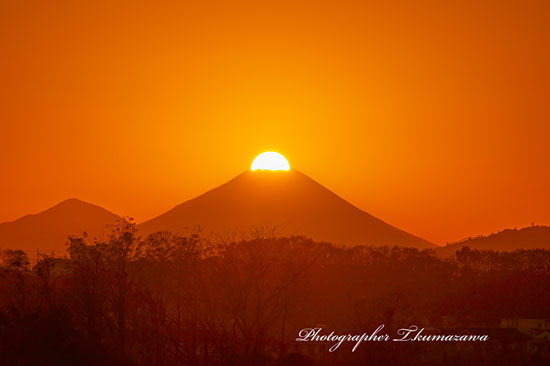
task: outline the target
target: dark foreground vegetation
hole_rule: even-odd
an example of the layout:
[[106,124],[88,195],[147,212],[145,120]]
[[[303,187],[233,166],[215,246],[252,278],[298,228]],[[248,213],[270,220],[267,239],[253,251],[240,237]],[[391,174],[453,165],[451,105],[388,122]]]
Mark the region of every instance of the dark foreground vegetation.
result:
[[84,237],[69,239],[67,258],[42,258],[32,269],[24,252],[3,250],[0,274],[0,365],[262,365],[367,364],[371,365],[476,364],[545,364],[544,354],[524,352],[526,339],[512,337],[494,349],[478,348],[465,352],[446,353],[435,348],[445,345],[398,343],[363,344],[354,354],[345,346],[332,354],[325,348],[298,347],[295,340],[300,329],[314,327],[354,334],[369,332],[384,323],[388,332],[413,324],[438,329],[446,327],[477,327],[484,330],[499,328],[503,318],[550,318],[550,252],[541,250],[519,251],[507,253],[473,251],[465,247],[451,259],[439,259],[432,251],[403,248],[371,247],[339,248],[300,237],[278,238],[267,231],[258,231],[245,240],[206,239],[197,234],[181,237],[161,232],[140,240],[132,223],[123,220],[106,240],[98,242]]

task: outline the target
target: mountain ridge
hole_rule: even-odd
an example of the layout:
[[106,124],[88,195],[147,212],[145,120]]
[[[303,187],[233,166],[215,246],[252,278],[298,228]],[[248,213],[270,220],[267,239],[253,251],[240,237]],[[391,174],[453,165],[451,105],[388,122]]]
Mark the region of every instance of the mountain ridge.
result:
[[26,215],[12,221],[0,223],[0,248],[20,249],[28,251],[35,250],[64,252],[65,244],[69,235],[80,234],[84,232],[88,233],[91,237],[98,236],[104,233],[106,226],[115,223],[121,217],[101,207],[75,198],[69,198],[38,213]]
[[[139,232],[145,235],[153,232],[168,230],[180,232],[193,228],[195,224],[207,229],[223,229],[223,225],[217,227],[211,224],[224,224],[227,229],[237,227],[244,231],[266,224],[282,227],[282,235],[289,236],[294,234],[307,236],[315,240],[350,246],[357,245],[398,245],[434,249],[439,256],[451,256],[465,246],[480,250],[511,251],[518,249],[550,249],[550,226],[534,226],[518,229],[506,229],[489,235],[466,239],[443,246],[438,246],[399,229],[360,209],[302,173],[295,171],[291,173],[271,172],[244,172],[225,183],[180,204],[160,215],[137,225]],[[121,217],[104,208],[75,198],[69,198],[39,213],[29,214],[12,221],[0,223],[0,248],[51,251],[63,252],[68,236],[87,232],[91,238],[106,234],[108,225],[114,224]],[[346,233],[357,229],[357,224],[365,224],[371,228],[360,233],[363,237],[351,236]],[[212,216],[216,219],[212,223],[203,218]],[[297,217],[304,218],[301,222],[295,222]],[[304,197],[306,202],[299,202]],[[273,223],[273,218],[280,221]]]
[[514,251],[520,249],[545,249],[550,250],[550,226],[543,226],[533,225],[519,229],[506,229],[485,236],[481,235],[476,237],[465,239],[436,249],[437,254],[443,256],[453,256],[457,251],[466,246],[472,249],[483,250],[506,251]]
[[293,170],[288,172],[284,171],[246,171],[225,183],[178,205],[164,213],[138,225],[138,229],[145,234],[165,230],[184,232],[197,225],[211,231],[239,230],[245,231],[256,225],[269,224],[282,228],[282,235],[302,234],[316,240],[348,245],[397,245],[424,248],[436,247],[432,243],[396,228],[353,205],[303,173]]

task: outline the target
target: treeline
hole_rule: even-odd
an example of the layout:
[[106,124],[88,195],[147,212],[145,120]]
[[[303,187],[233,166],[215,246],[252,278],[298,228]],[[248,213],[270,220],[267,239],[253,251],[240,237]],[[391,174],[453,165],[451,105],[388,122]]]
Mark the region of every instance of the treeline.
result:
[[[31,269],[24,252],[4,250],[1,255],[0,284],[0,364],[5,365],[263,365],[307,364],[307,357],[293,354],[298,331],[304,328],[319,327],[353,334],[375,329],[380,323],[391,329],[416,324],[439,326],[451,316],[461,325],[497,326],[502,317],[550,317],[550,252],[539,250],[504,253],[474,251],[464,247],[453,259],[439,259],[432,251],[407,248],[369,247],[341,248],[300,237],[279,238],[268,230],[255,231],[248,239],[213,239],[194,234],[182,237],[166,232],[157,233],[141,239],[132,221],[121,221],[106,240],[98,241],[83,237],[69,238],[67,259],[44,257]],[[358,361],[376,364],[420,362],[421,352],[403,353],[382,345],[373,352],[359,352],[353,355]]]

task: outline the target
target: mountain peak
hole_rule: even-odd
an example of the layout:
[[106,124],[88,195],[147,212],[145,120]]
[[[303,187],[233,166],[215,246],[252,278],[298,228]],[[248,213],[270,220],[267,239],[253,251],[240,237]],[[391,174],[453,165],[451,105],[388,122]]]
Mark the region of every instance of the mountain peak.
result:
[[86,202],[74,197],[72,197],[64,200],[57,204],[58,205],[68,204],[73,203],[88,203]]
[[24,216],[12,222],[0,223],[0,248],[16,248],[26,250],[33,250],[37,249],[49,252],[53,250],[59,253],[65,251],[65,243],[69,235],[80,234],[85,231],[92,237],[102,235],[106,226],[113,224],[119,219],[117,215],[99,206],[74,198],[69,198],[39,213]]
[[[74,198],[69,198],[64,200],[49,208],[49,209],[60,208],[68,207],[72,208],[76,208],[80,207],[85,208],[94,208],[92,207],[104,209],[99,206],[93,204],[73,197]],[[46,209],[45,211],[41,211],[43,212],[47,211]]]
[[252,228],[267,224],[281,228],[281,235],[305,235],[315,240],[347,245],[397,245],[424,248],[434,246],[427,241],[402,231],[363,211],[346,201],[306,175],[296,170],[284,171],[257,171],[243,172],[228,182],[184,203],[161,215],[139,225],[139,229],[145,234],[165,230],[184,232],[197,225],[210,232],[237,231],[247,232]]

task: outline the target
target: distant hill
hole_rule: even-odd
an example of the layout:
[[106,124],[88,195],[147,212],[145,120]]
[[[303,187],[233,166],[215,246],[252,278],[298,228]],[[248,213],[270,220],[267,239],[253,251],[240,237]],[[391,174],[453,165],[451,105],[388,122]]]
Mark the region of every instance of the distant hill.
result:
[[486,236],[482,236],[471,238],[436,249],[437,254],[444,256],[450,256],[454,255],[456,251],[460,249],[466,245],[472,249],[502,251],[513,251],[519,249],[534,249],[539,248],[546,249],[550,249],[550,227],[546,226],[531,226],[519,230],[515,229],[508,229]]
[[141,235],[163,230],[178,232],[184,232],[197,225],[208,231],[217,232],[239,230],[245,232],[256,226],[268,225],[280,227],[281,235],[299,234],[307,236],[315,240],[347,245],[402,246],[421,248],[435,247],[432,243],[394,227],[358,208],[336,195],[320,184],[298,171],[247,171],[224,184],[191,200],[185,202],[157,217],[138,225]]
[[104,233],[106,225],[114,224],[120,217],[98,206],[73,198],[64,201],[42,212],[25,216],[11,222],[0,223],[0,248],[21,249],[30,252],[38,250],[49,253],[53,250],[57,253],[63,253],[66,248],[65,244],[69,235],[80,234],[85,231],[93,238]]

